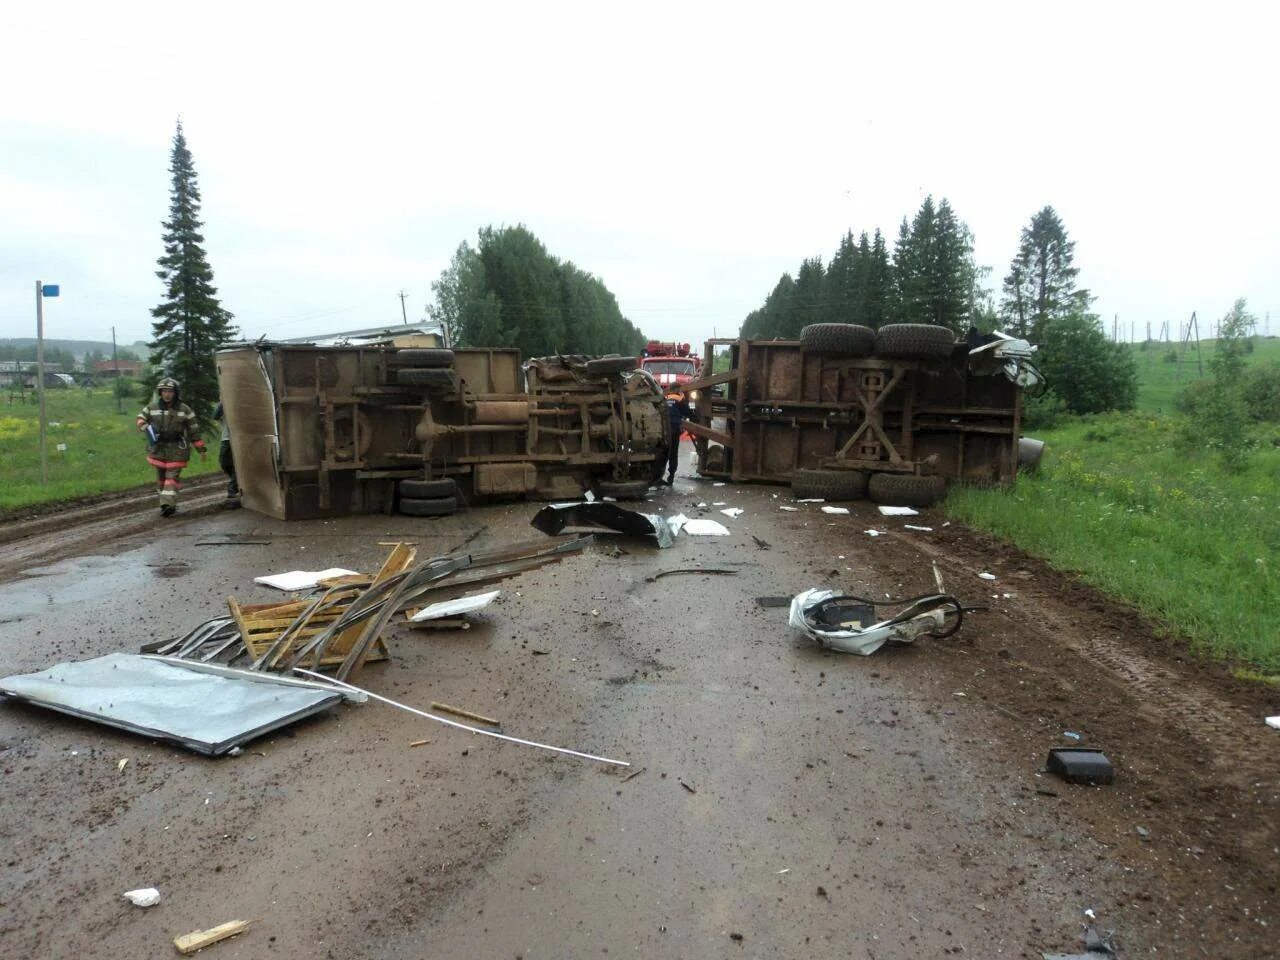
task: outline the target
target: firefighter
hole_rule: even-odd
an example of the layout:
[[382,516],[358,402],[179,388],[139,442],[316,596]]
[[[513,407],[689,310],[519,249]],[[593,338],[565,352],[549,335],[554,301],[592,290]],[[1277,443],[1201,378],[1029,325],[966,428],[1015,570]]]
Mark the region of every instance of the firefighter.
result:
[[228,478],[226,504],[228,508],[238,508],[241,504],[241,491],[238,485],[230,439],[230,433],[223,404],[220,400],[213,414],[214,419],[222,422],[219,455],[219,466]]
[[673,486],[678,461],[680,442],[684,421],[690,417],[691,409],[683,387],[679,385],[672,385],[666,394],[666,398],[670,423],[671,439],[668,449],[667,472],[666,486]]
[[172,517],[177,510],[181,470],[187,465],[191,447],[195,447],[203,459],[207,454],[204,442],[200,439],[196,417],[190,407],[180,401],[178,381],[167,377],[158,382],[155,397],[137,416],[137,430],[148,435],[147,460],[156,470],[156,480],[161,516]]

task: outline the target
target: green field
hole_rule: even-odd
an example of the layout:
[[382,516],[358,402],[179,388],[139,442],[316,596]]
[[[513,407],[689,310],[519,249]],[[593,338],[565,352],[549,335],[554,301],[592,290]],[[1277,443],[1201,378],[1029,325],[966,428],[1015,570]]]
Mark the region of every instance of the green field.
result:
[[[0,393],[0,511],[128,488],[154,481],[154,471],[145,461],[145,438],[135,429],[135,418],[141,403],[134,399],[123,400],[123,413],[117,413],[116,401],[109,388],[86,390],[76,388],[47,390],[49,483],[42,485],[38,436],[38,407],[29,391],[27,403]],[[211,442],[211,455],[203,464],[196,455],[183,477],[217,471],[216,442]],[[205,441],[217,441],[218,434],[206,428]]]
[[[1170,415],[1176,412],[1175,401],[1177,394],[1193,380],[1210,377],[1208,361],[1215,348],[1216,340],[1205,340],[1200,342],[1198,351],[1195,343],[1184,345],[1168,343],[1134,344],[1131,348],[1138,365],[1139,383],[1137,406],[1139,411]],[[1253,340],[1254,350],[1246,355],[1246,363],[1253,363],[1274,360],[1280,361],[1280,337],[1257,337]],[[1170,361],[1169,354],[1176,354],[1178,360]]]
[[1241,660],[1271,673],[1280,673],[1280,579],[1274,566],[1280,562],[1280,445],[1275,429],[1258,431],[1264,445],[1253,453],[1246,471],[1226,474],[1213,453],[1179,448],[1176,421],[1156,414],[1111,414],[1083,419],[1039,435],[1049,444],[1039,474],[1022,476],[1012,492],[956,487],[944,505],[948,514],[1008,539],[1064,570],[1080,572],[1083,578],[1170,626],[1170,634],[1188,639],[1194,649],[1207,654]]

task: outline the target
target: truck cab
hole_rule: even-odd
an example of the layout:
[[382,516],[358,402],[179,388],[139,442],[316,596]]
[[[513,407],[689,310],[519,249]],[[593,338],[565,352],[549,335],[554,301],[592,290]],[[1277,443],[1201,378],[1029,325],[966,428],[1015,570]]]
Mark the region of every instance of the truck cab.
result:
[[[648,341],[640,358],[641,367],[653,376],[664,391],[675,385],[684,385],[699,378],[701,374],[702,360],[691,348],[690,343]],[[696,405],[699,393],[695,390],[689,394],[688,399],[691,405]]]

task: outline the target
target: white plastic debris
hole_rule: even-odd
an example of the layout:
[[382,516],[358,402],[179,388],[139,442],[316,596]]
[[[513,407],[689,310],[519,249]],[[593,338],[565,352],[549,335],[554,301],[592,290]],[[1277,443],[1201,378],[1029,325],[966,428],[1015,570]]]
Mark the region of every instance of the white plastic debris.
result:
[[499,590],[432,604],[423,609],[411,618],[411,622],[420,622],[447,617],[458,616],[478,610],[492,603],[500,594]]
[[721,510],[721,513],[731,518],[736,518],[744,513],[745,509],[733,507]]
[[918,511],[910,507],[904,506],[898,506],[880,505],[878,509],[881,515],[888,516],[918,516]]
[[780,510],[790,512],[798,512],[800,508],[786,505],[780,505],[779,508]]
[[666,521],[670,529],[672,537],[677,536],[687,523],[689,519],[682,513],[667,518]]
[[320,581],[337,577],[357,575],[357,571],[348,570],[343,568],[331,568],[321,571],[307,571],[297,570],[254,578],[255,583],[285,591],[297,591],[314,589]]
[[723,501],[715,501],[717,502],[712,502],[711,506],[716,507],[723,507],[727,506],[727,503]]
[[699,502],[695,504],[695,508],[704,508],[708,507],[708,502]]
[[584,493],[584,499],[588,502],[594,502],[595,498],[593,491],[587,490]]
[[982,579],[992,581],[996,580],[998,578],[996,576],[988,572],[981,572],[977,575]]
[[725,482],[716,482],[712,485],[716,487],[721,487],[725,486]]
[[697,536],[705,535],[718,536],[730,535],[730,530],[717,521],[710,519],[696,518],[687,520],[683,526],[683,531],[687,534]]
[[868,529],[864,532],[868,535],[872,537],[877,537],[881,535],[881,532],[875,529]]
[[794,502],[801,503],[823,503],[826,501],[822,498],[802,498],[797,500]]
[[904,529],[906,529],[924,532],[934,532],[932,527],[909,524],[904,524]]
[[133,905],[140,907],[151,907],[160,901],[160,892],[155,888],[141,888],[125,892],[123,896],[129,900]]
[[823,513],[838,515],[846,515],[850,512],[848,508],[828,505],[824,505],[821,509]]
[[1269,727],[1280,730],[1280,715],[1268,717],[1264,720]]

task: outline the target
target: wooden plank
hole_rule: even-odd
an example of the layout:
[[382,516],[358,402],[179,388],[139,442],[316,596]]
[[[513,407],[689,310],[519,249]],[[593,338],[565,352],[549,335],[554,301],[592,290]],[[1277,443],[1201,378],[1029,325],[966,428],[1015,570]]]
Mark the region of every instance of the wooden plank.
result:
[[253,921],[233,920],[206,930],[200,930],[175,937],[174,942],[175,946],[181,954],[187,955],[244,932]]
[[707,439],[721,444],[726,447],[732,447],[735,439],[730,435],[705,426],[692,420],[684,420],[684,430],[692,436]]

